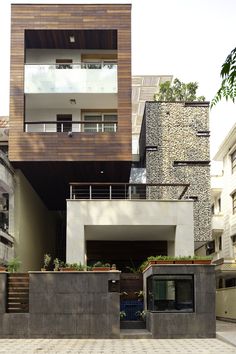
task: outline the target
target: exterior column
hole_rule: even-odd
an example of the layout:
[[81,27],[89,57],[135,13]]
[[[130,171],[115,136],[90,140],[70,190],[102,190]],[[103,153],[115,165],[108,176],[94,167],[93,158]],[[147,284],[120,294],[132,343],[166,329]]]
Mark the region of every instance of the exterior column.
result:
[[87,263],[86,262],[85,255],[85,238],[84,225],[81,225],[78,216],[73,213],[73,208],[70,208],[70,202],[67,202],[67,216],[66,249],[66,262],[69,263],[77,263],[81,262],[83,264]]
[[175,239],[175,256],[193,256],[194,254],[194,237],[193,226],[191,225],[178,225],[176,226]]

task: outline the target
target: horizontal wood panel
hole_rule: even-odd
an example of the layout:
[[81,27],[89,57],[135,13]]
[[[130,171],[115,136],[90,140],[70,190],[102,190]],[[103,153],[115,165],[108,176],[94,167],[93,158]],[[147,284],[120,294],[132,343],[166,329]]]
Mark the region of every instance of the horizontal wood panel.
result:
[[8,281],[7,302],[7,312],[10,313],[25,313],[29,312],[29,274],[27,273],[12,273],[8,274]]
[[[67,5],[13,4],[12,9],[11,50],[11,78],[9,155],[10,161],[48,161],[53,160],[64,161],[131,161],[131,27],[131,6],[127,4],[117,5],[113,4],[99,5]],[[33,134],[28,135],[23,132],[24,112],[24,48],[25,40],[24,36],[25,30],[36,30],[42,30],[109,30],[115,30],[117,34],[118,82],[118,131],[114,134],[103,134],[79,135],[73,134],[73,138],[68,138],[67,134],[63,135]],[[114,36],[114,32],[107,32],[109,35]]]

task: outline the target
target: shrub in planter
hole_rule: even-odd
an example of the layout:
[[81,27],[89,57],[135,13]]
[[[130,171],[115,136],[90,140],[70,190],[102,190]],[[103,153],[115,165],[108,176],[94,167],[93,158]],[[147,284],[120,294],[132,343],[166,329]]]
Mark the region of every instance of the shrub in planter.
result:
[[103,263],[99,261],[97,262],[93,265],[93,266],[92,270],[95,271],[110,271],[111,267],[110,269],[110,264],[108,263],[103,264]]
[[21,263],[18,258],[12,258],[12,259],[8,261],[7,266],[7,268],[8,272],[13,273],[17,272],[19,270]]
[[54,266],[54,271],[59,271],[60,269],[60,260],[57,258],[55,258],[53,262]]
[[59,269],[62,271],[86,271],[87,269],[88,268],[84,265],[80,263],[75,263],[71,264],[67,263],[62,267]]

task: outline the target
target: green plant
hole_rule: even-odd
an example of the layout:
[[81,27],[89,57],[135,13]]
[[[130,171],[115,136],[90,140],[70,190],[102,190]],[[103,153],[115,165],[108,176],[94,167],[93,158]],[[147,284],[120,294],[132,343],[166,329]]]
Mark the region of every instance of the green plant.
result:
[[103,267],[107,268],[110,268],[110,264],[108,263],[103,263],[100,261],[96,262],[93,266],[95,268],[105,268]]
[[98,261],[92,266],[96,268],[97,267],[103,267],[103,263],[99,261]]
[[143,300],[144,296],[144,291],[142,290],[140,290],[134,293],[137,295],[139,301]]
[[57,258],[55,258],[53,262],[54,266],[54,270],[57,271],[59,271],[60,265],[60,260]]
[[71,263],[66,263],[64,267],[64,268],[68,268],[72,269],[76,271],[84,271],[88,268],[86,266],[80,263],[76,263],[70,264]]
[[141,311],[137,311],[135,314],[138,319],[145,321],[146,317],[146,315],[147,311],[145,310]]
[[149,261],[159,261],[157,260],[166,261],[170,261],[174,260],[175,257],[169,256],[157,255],[159,256],[151,256],[146,259]]
[[185,101],[189,102],[196,101],[204,101],[206,97],[202,96],[197,97],[196,94],[198,88],[198,84],[197,82],[193,82],[185,83],[176,78],[173,82],[173,84],[169,81],[164,82],[159,85],[159,92],[154,95],[154,100],[157,101]]
[[126,316],[126,315],[125,311],[120,311],[120,319],[123,320]]
[[47,269],[51,261],[51,255],[49,254],[45,254],[44,257],[44,268]]
[[7,268],[8,272],[13,273],[17,272],[20,267],[21,263],[18,258],[12,258],[12,259],[8,261],[7,266]]

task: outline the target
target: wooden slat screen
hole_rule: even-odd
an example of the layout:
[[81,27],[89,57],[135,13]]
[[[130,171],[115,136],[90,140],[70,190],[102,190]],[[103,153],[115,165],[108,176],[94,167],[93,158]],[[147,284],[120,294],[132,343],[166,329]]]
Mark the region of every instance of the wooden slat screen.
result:
[[10,313],[25,313],[29,312],[29,274],[27,273],[12,273],[8,274],[8,282],[7,303],[7,312]]

